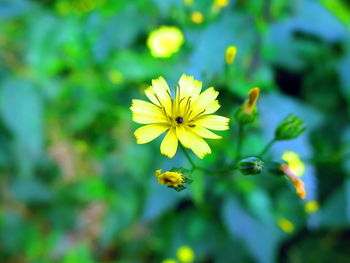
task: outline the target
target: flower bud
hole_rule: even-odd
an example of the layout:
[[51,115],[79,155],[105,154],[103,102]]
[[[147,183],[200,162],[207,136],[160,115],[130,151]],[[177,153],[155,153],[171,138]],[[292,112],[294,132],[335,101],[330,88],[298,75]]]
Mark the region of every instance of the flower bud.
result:
[[287,177],[292,183],[296,191],[296,193],[301,199],[305,199],[306,195],[305,185],[303,181],[292,171],[288,165],[284,164],[282,164],[281,167],[281,169]]
[[225,60],[227,64],[232,64],[234,62],[237,52],[237,47],[232,45],[230,46],[228,46],[226,50],[225,56]]
[[264,166],[264,162],[259,159],[260,158],[254,157],[250,157],[242,160],[238,163],[238,167],[242,174],[245,175],[255,175],[261,173],[262,170]]
[[300,134],[304,132],[306,128],[303,126],[304,122],[303,120],[300,120],[298,116],[290,115],[289,114],[286,118],[281,121],[275,131],[275,136],[276,140],[289,140],[297,138]]
[[252,89],[251,89],[248,95],[248,100],[246,100],[242,106],[238,109],[235,115],[237,119],[240,124],[247,124],[252,122],[256,119],[257,115],[257,109],[256,104],[259,97],[260,92],[260,88],[254,88]]
[[174,190],[179,191],[186,189],[185,184],[189,184],[193,181],[184,175],[188,173],[188,170],[186,170],[182,168],[174,168],[169,171],[162,173],[162,169],[160,169],[155,172],[155,177],[156,175],[159,184],[167,185],[169,188],[173,188]]

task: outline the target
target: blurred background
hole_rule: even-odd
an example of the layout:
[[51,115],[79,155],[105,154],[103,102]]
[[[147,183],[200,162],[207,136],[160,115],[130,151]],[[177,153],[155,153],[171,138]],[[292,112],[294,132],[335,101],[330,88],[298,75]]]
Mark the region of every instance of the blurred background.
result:
[[[0,0],[0,262],[22,263],[159,262],[256,262],[260,263],[287,262],[350,262],[350,114],[350,5],[348,1],[331,0],[135,0]],[[196,171],[189,188],[179,193],[158,183],[154,175],[155,170],[191,166],[180,151],[172,160],[161,155],[159,149],[161,137],[146,145],[137,145],[132,131],[141,126],[132,122],[130,108],[132,98],[146,99],[143,90],[150,85],[152,78],[163,76],[173,88],[183,72],[203,81],[204,89],[213,86],[220,91],[219,100],[222,107],[217,114],[232,118],[231,129],[221,133],[223,140],[208,141],[214,153],[201,160],[193,156],[196,163],[213,168],[223,166],[235,157],[237,129],[233,114],[245,99],[251,87],[260,87],[259,120],[249,127],[242,149],[244,156],[255,156],[272,137],[277,123],[291,112],[306,121],[307,131],[298,140],[275,143],[264,162],[286,160],[306,184],[307,198],[301,201],[289,181],[266,172],[255,176],[245,176],[233,172],[227,176],[217,176]],[[228,46],[238,48],[233,62],[224,58]],[[175,35],[165,31],[175,27]]]

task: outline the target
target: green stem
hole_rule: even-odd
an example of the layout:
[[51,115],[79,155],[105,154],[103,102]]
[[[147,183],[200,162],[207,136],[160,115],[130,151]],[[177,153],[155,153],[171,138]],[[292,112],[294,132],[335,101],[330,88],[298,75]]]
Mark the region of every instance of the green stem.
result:
[[196,169],[197,168],[198,168],[188,153],[183,145],[180,143],[180,146],[184,154],[192,166],[192,170]]
[[232,170],[237,169],[236,164],[236,163],[233,164],[228,166],[221,169],[216,170],[212,170],[201,166],[197,166],[192,159],[188,153],[185,148],[181,143],[180,146],[183,152],[187,159],[190,163],[192,167],[192,170],[198,169],[199,170],[203,170],[201,171],[213,174],[223,174]]
[[259,157],[263,157],[268,151],[277,140],[274,138],[263,148],[264,149],[260,152]]
[[244,126],[243,124],[239,124],[238,126],[237,143],[236,156],[235,161],[237,162],[239,159],[241,155],[242,145],[244,137]]

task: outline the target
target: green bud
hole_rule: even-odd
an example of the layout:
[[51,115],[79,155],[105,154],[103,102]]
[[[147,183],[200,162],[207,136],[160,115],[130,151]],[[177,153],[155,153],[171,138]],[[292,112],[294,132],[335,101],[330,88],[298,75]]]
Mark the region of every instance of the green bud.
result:
[[303,126],[304,122],[305,121],[301,120],[298,116],[291,115],[288,115],[286,118],[281,121],[275,131],[275,139],[278,140],[289,140],[297,138],[303,132],[307,129]]
[[250,113],[246,113],[244,105],[243,105],[236,111],[235,116],[235,117],[240,124],[248,124],[254,122],[257,117],[258,116],[256,107],[254,107]]
[[262,170],[264,166],[264,162],[258,158],[256,157],[250,157],[242,160],[238,163],[238,167],[242,174],[245,175],[255,175],[261,173]]

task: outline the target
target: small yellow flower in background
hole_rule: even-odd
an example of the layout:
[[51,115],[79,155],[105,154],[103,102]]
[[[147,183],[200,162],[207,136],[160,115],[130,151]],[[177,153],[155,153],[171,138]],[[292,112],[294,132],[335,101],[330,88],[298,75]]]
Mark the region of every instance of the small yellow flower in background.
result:
[[178,263],[178,261],[174,259],[165,259],[160,263]]
[[277,223],[281,230],[287,233],[291,233],[293,232],[295,228],[293,223],[289,220],[285,218],[281,218],[279,219],[278,219]]
[[166,185],[170,187],[176,187],[174,188],[181,186],[184,182],[185,180],[182,174],[178,172],[166,171],[168,172],[162,173],[162,169],[160,169],[156,171],[155,174],[158,180],[158,183],[161,184]]
[[201,12],[195,11],[196,12],[192,12],[191,17],[192,22],[197,24],[201,24],[204,20],[203,14]]
[[228,6],[229,4],[229,0],[215,0],[214,2],[214,6],[218,8],[222,8]]
[[285,151],[282,156],[282,159],[287,162],[289,167],[296,175],[300,177],[304,175],[305,171],[305,166],[304,162],[300,159],[300,157],[296,152],[290,151]]
[[177,251],[177,256],[180,261],[184,263],[192,263],[194,261],[195,257],[195,255],[191,247],[187,246],[181,246]]
[[319,209],[319,203],[315,200],[311,200],[307,202],[306,202],[304,206],[305,211],[308,213],[314,213],[318,211]]
[[306,192],[305,188],[304,183],[290,168],[289,165],[283,164],[281,164],[281,169],[288,178],[289,179],[290,179],[294,186],[296,190],[297,195],[301,198],[304,199],[306,196]]
[[237,52],[237,47],[232,45],[228,46],[226,50],[225,59],[227,64],[232,64],[234,62]]
[[184,4],[187,6],[191,6],[193,4],[193,0],[184,0]]
[[136,99],[132,100],[131,110],[133,114],[133,121],[146,125],[137,129],[134,133],[138,144],[144,144],[153,140],[165,132],[168,131],[162,142],[160,147],[161,153],[171,158],[175,155],[178,147],[178,140],[185,147],[191,149],[199,158],[203,158],[207,154],[211,153],[211,149],[203,138],[212,139],[220,139],[221,137],[213,133],[208,129],[221,131],[229,129],[229,119],[218,115],[211,115],[221,107],[217,100],[218,92],[212,87],[201,93],[202,87],[202,82],[195,80],[193,76],[188,76],[183,73],[175,89],[175,93],[173,98],[167,83],[162,77],[152,80],[152,85],[145,90],[145,94],[152,103]]
[[118,84],[122,83],[124,78],[123,77],[122,73],[120,71],[116,70],[110,70],[108,73],[109,80],[114,84]]
[[180,48],[184,42],[184,37],[182,32],[179,28],[171,26],[161,26],[161,27],[151,32],[147,40],[147,45],[151,52],[152,56],[156,57],[165,58],[169,57],[178,52]]

